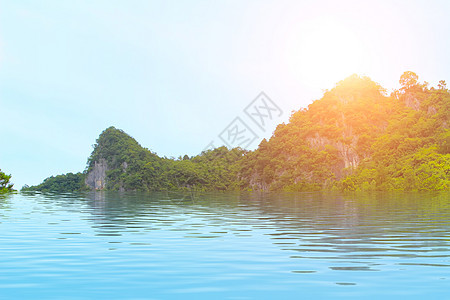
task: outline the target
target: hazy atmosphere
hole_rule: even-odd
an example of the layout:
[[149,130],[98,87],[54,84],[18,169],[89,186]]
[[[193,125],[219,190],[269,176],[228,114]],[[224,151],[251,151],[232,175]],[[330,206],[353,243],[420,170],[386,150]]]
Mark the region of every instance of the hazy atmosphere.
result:
[[[124,130],[146,147],[162,156],[197,155],[212,141],[216,147],[222,144],[218,135],[238,116],[259,136],[248,148],[255,148],[263,137],[270,137],[277,123],[286,122],[293,111],[306,106],[323,95],[323,90],[333,88],[337,82],[354,73],[368,76],[390,91],[399,88],[398,79],[405,70],[412,70],[434,87],[440,79],[450,80],[449,1],[186,1],[174,3],[165,1],[0,1],[0,112],[2,121],[0,159],[1,170],[12,175],[16,189],[25,184],[37,184],[50,175],[82,171],[98,134],[111,125]],[[283,111],[265,131],[255,125],[244,112],[245,107],[263,91]]]
[[264,0],[174,1],[131,0],[29,1],[0,1],[0,233],[0,298],[5,300],[42,299],[50,300],[73,299],[298,299],[450,299],[450,67],[450,1],[268,1]]

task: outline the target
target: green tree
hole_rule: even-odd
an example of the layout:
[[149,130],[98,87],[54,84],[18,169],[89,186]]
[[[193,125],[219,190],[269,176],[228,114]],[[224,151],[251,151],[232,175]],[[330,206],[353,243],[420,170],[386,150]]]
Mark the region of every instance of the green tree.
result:
[[72,192],[81,191],[86,189],[84,182],[84,174],[80,173],[72,174],[74,173],[68,173],[62,175],[52,176],[46,179],[40,184],[36,186],[28,186],[26,185],[20,190],[25,191],[29,191],[52,192]]
[[11,175],[7,175],[3,172],[2,172],[0,168],[0,193],[4,193],[13,191],[13,185],[14,184],[10,183]]
[[442,90],[446,90],[446,82],[444,80],[440,80],[438,86],[439,89]]
[[402,87],[401,89],[405,91],[406,90],[410,89],[412,87],[417,85],[418,81],[418,75],[415,73],[411,71],[405,71],[401,76],[399,82],[400,83]]
[[439,83],[438,88],[428,88],[426,83],[419,83],[416,73],[407,71],[400,78],[401,89],[389,97],[384,89],[370,78],[353,75],[341,81],[332,89],[325,92],[322,98],[293,113],[288,123],[279,125],[269,140],[263,139],[256,151],[248,151],[238,148],[230,149],[223,147],[205,151],[195,156],[181,156],[177,159],[161,157],[143,147],[133,138],[121,130],[113,127],[107,128],[98,138],[88,162],[88,167],[84,173],[61,175],[49,178],[37,187],[25,187],[24,190],[54,191],[77,191],[86,188],[85,181],[99,165],[106,166],[106,190],[140,191],[193,190],[197,191],[248,190],[268,190],[309,191],[335,189],[347,191],[398,190],[450,190],[450,102],[450,93],[443,80]]

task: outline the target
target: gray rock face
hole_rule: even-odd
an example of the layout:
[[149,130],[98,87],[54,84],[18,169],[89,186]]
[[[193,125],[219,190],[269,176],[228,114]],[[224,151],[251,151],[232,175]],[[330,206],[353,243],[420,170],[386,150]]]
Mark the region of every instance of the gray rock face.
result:
[[360,158],[356,151],[356,145],[358,140],[358,136],[352,136],[352,140],[350,145],[345,144],[341,142],[335,142],[323,137],[316,133],[315,137],[306,138],[311,147],[319,149],[324,149],[326,145],[331,145],[338,149],[340,157],[342,158],[344,165],[338,167],[338,169],[347,168],[351,168],[355,169],[360,164]]
[[421,104],[419,100],[412,95],[411,94],[407,94],[405,98],[405,104],[406,106],[411,108],[417,111],[421,110],[420,109],[420,104]]
[[98,190],[104,189],[106,186],[106,172],[108,168],[106,160],[102,158],[98,162],[94,162],[94,168],[88,173],[85,181],[86,185],[87,185],[92,188]]

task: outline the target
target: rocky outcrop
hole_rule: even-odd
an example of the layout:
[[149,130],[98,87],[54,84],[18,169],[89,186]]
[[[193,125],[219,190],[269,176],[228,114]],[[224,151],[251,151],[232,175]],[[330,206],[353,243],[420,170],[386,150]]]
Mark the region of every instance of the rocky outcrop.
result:
[[[319,150],[325,149],[325,146],[328,145],[335,147],[338,151],[339,155],[343,162],[343,166],[336,166],[339,172],[334,173],[340,173],[339,169],[346,168],[355,168],[359,165],[360,161],[360,157],[355,149],[358,139],[357,135],[352,137],[352,141],[350,145],[340,142],[333,141],[325,137],[323,137],[316,133],[317,134],[313,137],[306,138],[308,142],[312,148],[321,149]],[[339,177],[340,174],[335,174]]]
[[437,109],[433,106],[428,106],[427,113],[427,114],[432,115],[438,114],[437,113]]
[[337,142],[335,146],[338,150],[340,154],[340,157],[343,159],[344,163],[344,168],[355,168],[359,165],[360,161],[360,157],[359,156],[356,152],[353,146],[345,144],[341,142]]
[[108,168],[106,160],[102,158],[98,161],[95,161],[93,167],[88,173],[85,180],[85,184],[89,186],[91,188],[97,190],[101,190],[105,188],[106,186],[106,172]]
[[417,111],[421,110],[420,109],[420,106],[421,104],[419,100],[411,94],[407,94],[405,97],[405,104],[406,106],[411,108]]

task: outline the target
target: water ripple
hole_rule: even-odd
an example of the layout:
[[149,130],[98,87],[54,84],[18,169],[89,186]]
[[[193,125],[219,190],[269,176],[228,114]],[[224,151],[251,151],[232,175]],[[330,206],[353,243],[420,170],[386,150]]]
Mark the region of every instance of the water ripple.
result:
[[97,192],[82,194],[42,194],[36,193],[18,194],[0,199],[0,298],[13,299],[35,298],[50,299],[66,298],[69,290],[71,299],[177,298],[181,295],[196,298],[249,298],[254,299],[291,298],[300,294],[312,298],[385,298],[402,296],[441,299],[448,297],[448,273],[450,265],[450,198],[448,193],[428,193],[349,195],[314,193],[234,193],[187,195],[172,193],[154,193],[150,194]]

